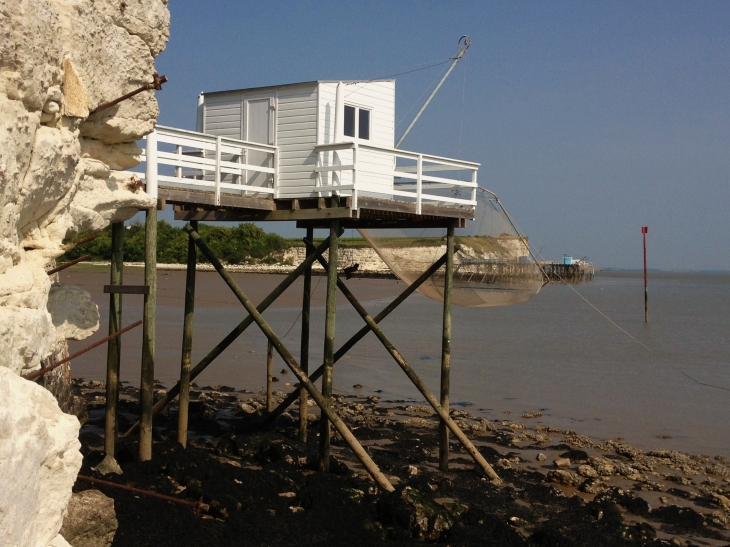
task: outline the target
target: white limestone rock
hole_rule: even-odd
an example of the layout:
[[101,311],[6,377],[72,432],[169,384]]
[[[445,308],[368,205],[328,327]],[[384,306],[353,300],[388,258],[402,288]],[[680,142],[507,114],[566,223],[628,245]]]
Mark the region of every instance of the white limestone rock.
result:
[[119,172],[112,172],[106,179],[99,179],[85,175],[78,184],[77,192],[71,205],[70,211],[75,228],[74,232],[81,232],[101,230],[110,223],[129,219],[141,209],[145,209],[155,206],[156,200],[137,187],[133,176]]
[[[169,35],[169,14],[166,0],[0,0],[0,544],[24,547],[68,546],[58,533],[80,462],[77,418],[63,414],[49,391],[18,376],[38,368],[66,338],[84,338],[98,328],[98,310],[80,289],[52,286],[45,269],[64,252],[63,240],[83,230],[104,228],[109,222],[127,219],[155,202],[136,185],[108,169],[128,169],[140,161],[136,141],[154,128],[158,111],[154,92],[147,91],[108,110],[89,116],[96,107],[153,80],[154,58],[164,47]],[[90,139],[82,149],[81,139]]]
[[0,369],[6,368],[17,374],[24,374],[38,368],[41,362],[52,350],[55,337],[49,337],[49,333],[55,333],[50,314],[45,310],[37,310],[25,308],[0,306],[0,360]]
[[92,335],[99,328],[99,315],[98,306],[91,301],[91,297],[89,293],[75,286],[56,284],[51,287],[47,307],[58,337],[66,339],[82,340]]
[[77,417],[62,413],[52,395],[39,385],[21,378],[4,366],[0,368],[0,485],[0,534],[5,544],[21,547],[48,546],[57,536],[62,524],[66,506],[71,495],[71,490],[82,462],[78,438],[79,424]]

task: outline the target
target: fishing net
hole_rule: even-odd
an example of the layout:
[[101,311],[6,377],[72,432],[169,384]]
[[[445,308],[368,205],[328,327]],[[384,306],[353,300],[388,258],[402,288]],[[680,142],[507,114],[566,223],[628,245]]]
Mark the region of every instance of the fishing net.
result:
[[[477,194],[477,205],[474,221],[467,221],[467,227],[455,230],[454,276],[452,299],[454,305],[469,307],[488,307],[509,305],[527,301],[538,293],[544,282],[544,274],[541,267],[531,255],[527,238],[518,234],[506,212],[494,195],[480,188]],[[400,279],[410,284],[446,253],[446,231],[444,227],[424,229],[410,229],[358,230],[376,252]],[[419,292],[437,301],[443,301],[445,266],[443,266],[419,287]]]

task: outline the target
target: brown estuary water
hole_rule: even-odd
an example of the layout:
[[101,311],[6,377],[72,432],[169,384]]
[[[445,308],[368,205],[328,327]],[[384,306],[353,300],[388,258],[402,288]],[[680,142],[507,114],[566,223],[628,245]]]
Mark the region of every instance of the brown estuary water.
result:
[[[644,323],[643,281],[641,272],[599,272],[594,282],[575,286],[549,285],[528,303],[502,308],[453,308],[451,399],[453,405],[469,405],[469,412],[493,420],[518,420],[524,412],[539,411],[544,415],[535,421],[575,431],[597,439],[621,437],[631,444],[647,449],[662,448],[730,457],[730,274],[654,272],[649,279],[649,324]],[[416,293],[381,324],[391,340],[437,394],[440,371],[441,305]],[[335,392],[369,394],[380,390],[381,399],[424,400],[371,333],[334,367]],[[215,272],[197,273],[193,366],[245,317],[245,311]],[[169,389],[179,376],[185,271],[159,271],[156,378]],[[266,340],[254,324],[194,381],[200,386],[225,385],[259,391],[265,384]],[[302,280],[297,281],[264,316],[298,359]],[[101,328],[91,339],[70,343],[73,352],[108,334],[108,296],[101,291],[108,282],[108,270],[87,268],[62,271],[62,282],[78,285],[91,293],[101,312]],[[405,287],[401,281],[351,278],[346,284],[374,315]],[[322,363],[325,279],[315,276],[311,326],[311,369]],[[122,338],[122,380],[138,386],[142,335],[139,327]],[[107,352],[101,347],[73,361],[73,376],[104,381]],[[284,277],[280,275],[234,274],[235,279],[256,304]],[[336,348],[361,327],[363,322],[343,298],[338,297]],[[142,296],[126,295],[123,307],[125,325],[142,318]],[[275,374],[281,381],[273,387],[289,390],[296,380],[276,355]],[[142,284],[142,269],[126,268],[125,284]],[[576,290],[627,332],[622,332],[577,295]],[[701,382],[726,388],[703,387],[681,372]]]

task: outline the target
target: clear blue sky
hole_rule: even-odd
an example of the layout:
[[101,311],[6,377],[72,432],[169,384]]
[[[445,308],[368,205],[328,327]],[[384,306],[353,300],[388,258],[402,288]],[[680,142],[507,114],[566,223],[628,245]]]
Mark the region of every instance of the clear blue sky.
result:
[[[730,1],[676,2],[666,0],[647,2],[464,2],[448,1],[346,2],[208,2],[177,0],[171,3],[171,40],[156,65],[170,80],[159,94],[161,124],[193,129],[198,92],[324,79],[374,78],[393,74],[453,57],[459,36],[470,35],[473,45],[402,147],[481,162],[480,183],[498,194],[525,233],[546,258],[587,255],[601,267],[641,268],[641,225],[649,225],[649,260],[651,268],[730,269]],[[396,77],[396,121],[404,120],[395,131],[399,136],[418,107],[417,101],[446,65]]]

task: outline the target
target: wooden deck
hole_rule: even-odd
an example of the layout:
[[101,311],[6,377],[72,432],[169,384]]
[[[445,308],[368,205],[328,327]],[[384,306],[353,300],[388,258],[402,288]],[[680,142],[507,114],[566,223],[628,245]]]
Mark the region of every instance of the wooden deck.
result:
[[213,193],[159,187],[158,194],[162,204],[173,204],[176,220],[217,221],[296,221],[298,227],[328,228],[330,220],[340,219],[342,227],[353,228],[464,227],[467,220],[474,219],[474,210],[466,207],[441,206],[422,204],[420,215],[416,213],[416,204],[362,196],[358,198],[357,209],[351,209],[351,197],[342,197],[338,205],[336,198],[328,197],[296,199],[276,199],[220,194],[220,206],[215,206]]

